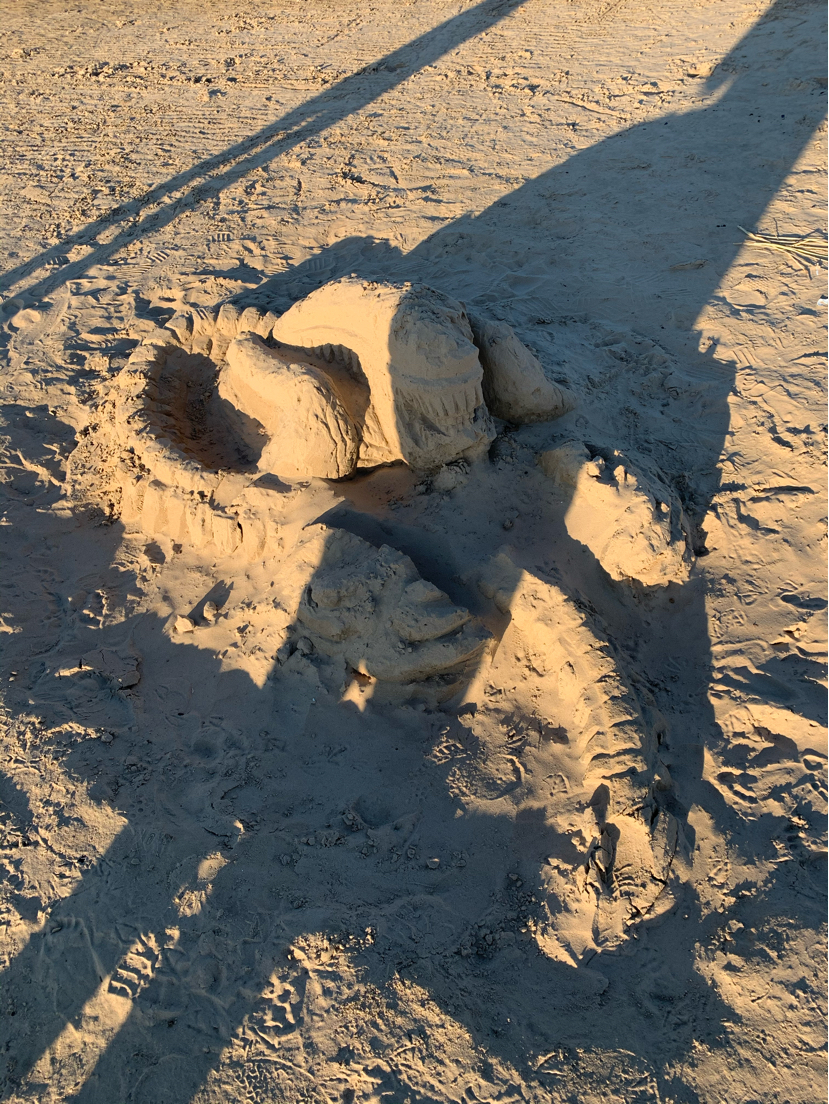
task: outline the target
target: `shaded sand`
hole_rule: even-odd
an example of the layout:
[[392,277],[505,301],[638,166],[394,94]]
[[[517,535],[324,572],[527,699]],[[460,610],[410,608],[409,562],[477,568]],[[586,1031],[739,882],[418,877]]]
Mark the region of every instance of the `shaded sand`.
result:
[[[3,542],[0,1011],[2,1100],[88,1104],[273,1102],[809,1102],[825,1098],[825,662],[824,273],[743,242],[740,226],[778,235],[824,229],[826,78],[821,5],[803,1],[645,4],[486,2],[477,4],[217,6],[8,4],[0,39],[5,158],[0,173]],[[365,287],[434,288],[431,338],[399,303],[365,311]],[[356,289],[350,306],[327,300],[331,285]],[[307,472],[328,444],[326,476]],[[286,424],[287,395],[305,413]]]

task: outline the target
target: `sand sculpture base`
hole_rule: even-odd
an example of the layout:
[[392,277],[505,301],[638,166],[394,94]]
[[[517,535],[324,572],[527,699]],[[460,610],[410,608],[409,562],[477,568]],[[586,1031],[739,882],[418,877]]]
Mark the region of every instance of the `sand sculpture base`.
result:
[[[389,689],[392,700],[416,699],[434,708],[488,669],[513,688],[502,700],[504,713],[553,733],[556,766],[590,814],[584,831],[587,851],[576,879],[554,865],[548,875],[551,905],[548,951],[556,957],[578,957],[577,933],[593,909],[604,946],[622,940],[631,921],[660,908],[676,843],[672,820],[655,799],[657,717],[625,681],[609,642],[557,587],[527,580],[505,552],[493,558],[477,585],[511,621],[500,643],[473,615],[420,575],[411,559],[389,546],[375,547],[356,535],[321,524],[290,533],[284,522],[284,500],[314,479],[342,480],[381,464],[403,462],[433,478],[434,492],[461,496],[471,461],[484,457],[497,432],[493,416],[512,425],[550,420],[574,408],[573,395],[548,380],[540,363],[506,324],[468,318],[461,304],[427,288],[374,284],[353,278],[326,285],[282,315],[232,307],[177,316],[141,344],[113,383],[99,433],[78,450],[72,464],[77,495],[94,482],[109,492],[110,512],[146,533],[222,557],[278,561],[281,580],[292,579],[297,598],[274,660],[292,670],[312,655],[332,669]],[[566,531],[618,582],[658,586],[686,579],[689,565],[682,510],[664,481],[618,453],[569,439],[538,453],[538,464],[564,502]],[[177,633],[193,631],[193,622],[179,617]]]

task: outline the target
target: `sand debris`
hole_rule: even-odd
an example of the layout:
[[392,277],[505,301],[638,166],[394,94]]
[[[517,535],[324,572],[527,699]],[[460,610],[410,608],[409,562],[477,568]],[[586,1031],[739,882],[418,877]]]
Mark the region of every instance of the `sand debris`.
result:
[[827,238],[820,230],[813,230],[803,234],[773,235],[749,231],[740,225],[738,228],[746,235],[745,241],[740,244],[757,248],[764,248],[787,254],[793,258],[809,272],[813,266],[827,267]]

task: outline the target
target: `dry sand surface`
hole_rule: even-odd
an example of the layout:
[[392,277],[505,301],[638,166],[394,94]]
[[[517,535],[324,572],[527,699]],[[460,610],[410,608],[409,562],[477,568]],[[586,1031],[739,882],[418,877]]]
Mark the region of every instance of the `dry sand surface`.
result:
[[255,3],[5,2],[0,24],[2,456],[2,688],[0,1091],[8,1104],[241,1104],[245,1102],[811,1104],[825,1098],[825,297],[825,268],[746,241],[746,231],[824,241],[825,48],[819,0],[386,0]]

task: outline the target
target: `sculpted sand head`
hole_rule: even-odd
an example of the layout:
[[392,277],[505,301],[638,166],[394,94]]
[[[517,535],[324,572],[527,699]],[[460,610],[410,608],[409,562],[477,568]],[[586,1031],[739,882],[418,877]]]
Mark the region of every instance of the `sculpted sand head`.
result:
[[294,362],[268,347],[255,334],[247,333],[231,342],[218,379],[218,394],[235,408],[256,419],[263,427],[267,440],[259,459],[259,470],[277,473],[288,480],[302,480],[312,476],[336,480],[353,474],[357,461],[359,445],[358,433],[328,376],[313,365]]
[[686,535],[688,524],[677,496],[655,472],[648,473],[616,450],[605,450],[606,457],[590,451],[581,441],[567,441],[539,455],[539,466],[552,481],[565,490],[569,501],[564,523],[570,536],[591,550],[610,577],[618,581],[634,579],[647,586],[663,586],[671,582],[682,583],[688,579],[691,558]]
[[[351,277],[328,284],[291,307],[272,327],[273,341],[333,358],[332,350],[351,353],[346,362],[352,385],[342,396],[362,434],[358,465],[363,468],[402,459],[415,469],[433,469],[493,440],[494,433],[482,392],[483,371],[462,304],[430,288],[408,284],[379,284]],[[363,409],[355,408],[353,395],[366,387],[370,397]]]

